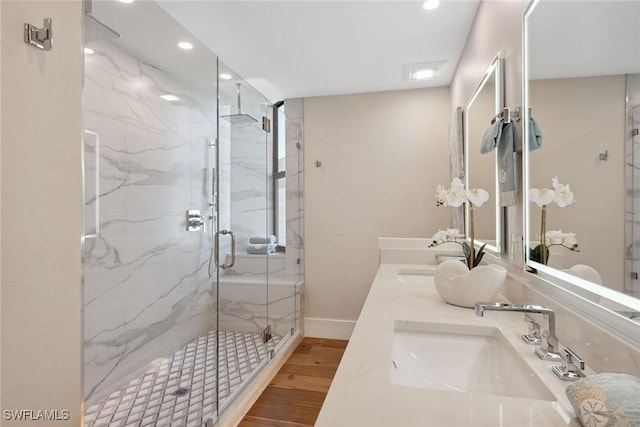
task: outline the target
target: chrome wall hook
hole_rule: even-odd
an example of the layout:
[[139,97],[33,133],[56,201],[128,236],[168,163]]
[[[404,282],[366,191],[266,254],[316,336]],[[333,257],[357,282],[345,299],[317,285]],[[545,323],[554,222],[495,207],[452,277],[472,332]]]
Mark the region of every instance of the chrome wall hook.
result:
[[52,20],[46,17],[43,21],[43,28],[38,28],[35,26],[28,23],[24,23],[24,39],[25,43],[46,51],[51,50],[52,46],[53,33],[52,28]]

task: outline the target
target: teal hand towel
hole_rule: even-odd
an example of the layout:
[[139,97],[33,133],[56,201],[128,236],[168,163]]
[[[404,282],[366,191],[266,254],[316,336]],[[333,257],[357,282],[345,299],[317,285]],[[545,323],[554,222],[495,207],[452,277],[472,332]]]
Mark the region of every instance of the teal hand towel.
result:
[[516,126],[514,122],[509,122],[504,125],[502,130],[497,152],[498,172],[499,202],[500,206],[511,206],[516,205],[516,188],[515,165],[515,160],[514,156],[516,139],[517,139],[516,130]]
[[504,120],[501,118],[497,118],[485,132],[482,138],[480,152],[481,154],[485,154],[490,152],[494,150],[498,145],[500,140],[503,128]]
[[532,116],[529,121],[529,150],[534,151],[542,146],[542,134],[537,123]]

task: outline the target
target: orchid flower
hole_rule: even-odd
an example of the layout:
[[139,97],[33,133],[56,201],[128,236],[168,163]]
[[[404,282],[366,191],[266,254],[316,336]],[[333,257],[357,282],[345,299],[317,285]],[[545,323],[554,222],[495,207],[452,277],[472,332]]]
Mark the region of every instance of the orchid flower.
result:
[[429,247],[437,246],[444,243],[451,242],[457,243],[461,245],[467,261],[467,266],[471,269],[478,266],[483,257],[486,244],[485,242],[476,253],[474,242],[474,231],[473,206],[480,207],[489,199],[489,193],[482,189],[474,189],[467,191],[462,181],[457,177],[452,179],[450,188],[446,189],[441,185],[436,186],[436,192],[437,206],[447,206],[458,207],[468,201],[472,204],[469,206],[470,218],[470,227],[469,231],[470,243],[457,241],[458,238],[465,237],[456,229],[448,229],[445,231],[440,230],[433,236],[432,241]]
[[540,207],[547,205],[555,199],[556,195],[555,191],[547,188],[531,188],[529,191],[529,197],[530,201],[536,203]]
[[555,196],[554,200],[559,207],[566,207],[571,205],[574,201],[574,196],[570,189],[569,184],[561,184],[558,182],[558,178],[557,176],[552,179],[552,184],[555,191]]
[[466,200],[467,197],[464,185],[460,179],[456,177],[451,181],[451,187],[447,191],[447,195],[446,199],[447,201],[446,205],[448,206],[457,207],[461,206]]
[[487,191],[483,189],[473,189],[467,191],[467,198],[473,205],[477,207],[481,207],[484,202],[488,201],[489,195]]

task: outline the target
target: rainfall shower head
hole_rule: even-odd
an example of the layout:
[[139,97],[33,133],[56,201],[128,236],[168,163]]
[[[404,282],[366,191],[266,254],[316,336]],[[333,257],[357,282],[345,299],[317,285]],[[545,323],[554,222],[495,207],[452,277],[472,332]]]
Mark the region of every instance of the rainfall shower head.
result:
[[229,121],[232,125],[235,124],[245,124],[256,123],[257,119],[248,114],[231,114],[233,115],[228,115],[222,116],[220,117]]
[[219,116],[229,121],[232,125],[235,124],[245,124],[256,123],[258,120],[246,113],[242,113],[241,104],[241,84],[237,82],[237,113],[235,114],[225,115]]

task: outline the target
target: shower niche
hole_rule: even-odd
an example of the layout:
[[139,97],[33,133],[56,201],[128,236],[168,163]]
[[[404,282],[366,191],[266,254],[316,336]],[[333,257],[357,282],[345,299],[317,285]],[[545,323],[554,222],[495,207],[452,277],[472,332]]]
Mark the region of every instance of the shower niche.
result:
[[[93,2],[85,19],[85,58],[83,154],[84,172],[83,289],[85,426],[122,425],[214,425],[240,406],[241,395],[281,352],[293,344],[299,330],[299,298],[302,281],[301,190],[301,107],[296,100],[274,106],[153,2]],[[200,210],[200,230],[188,231],[187,210]],[[191,50],[181,50],[176,44],[187,39],[193,45]],[[262,129],[264,122],[271,123],[270,133]]]

